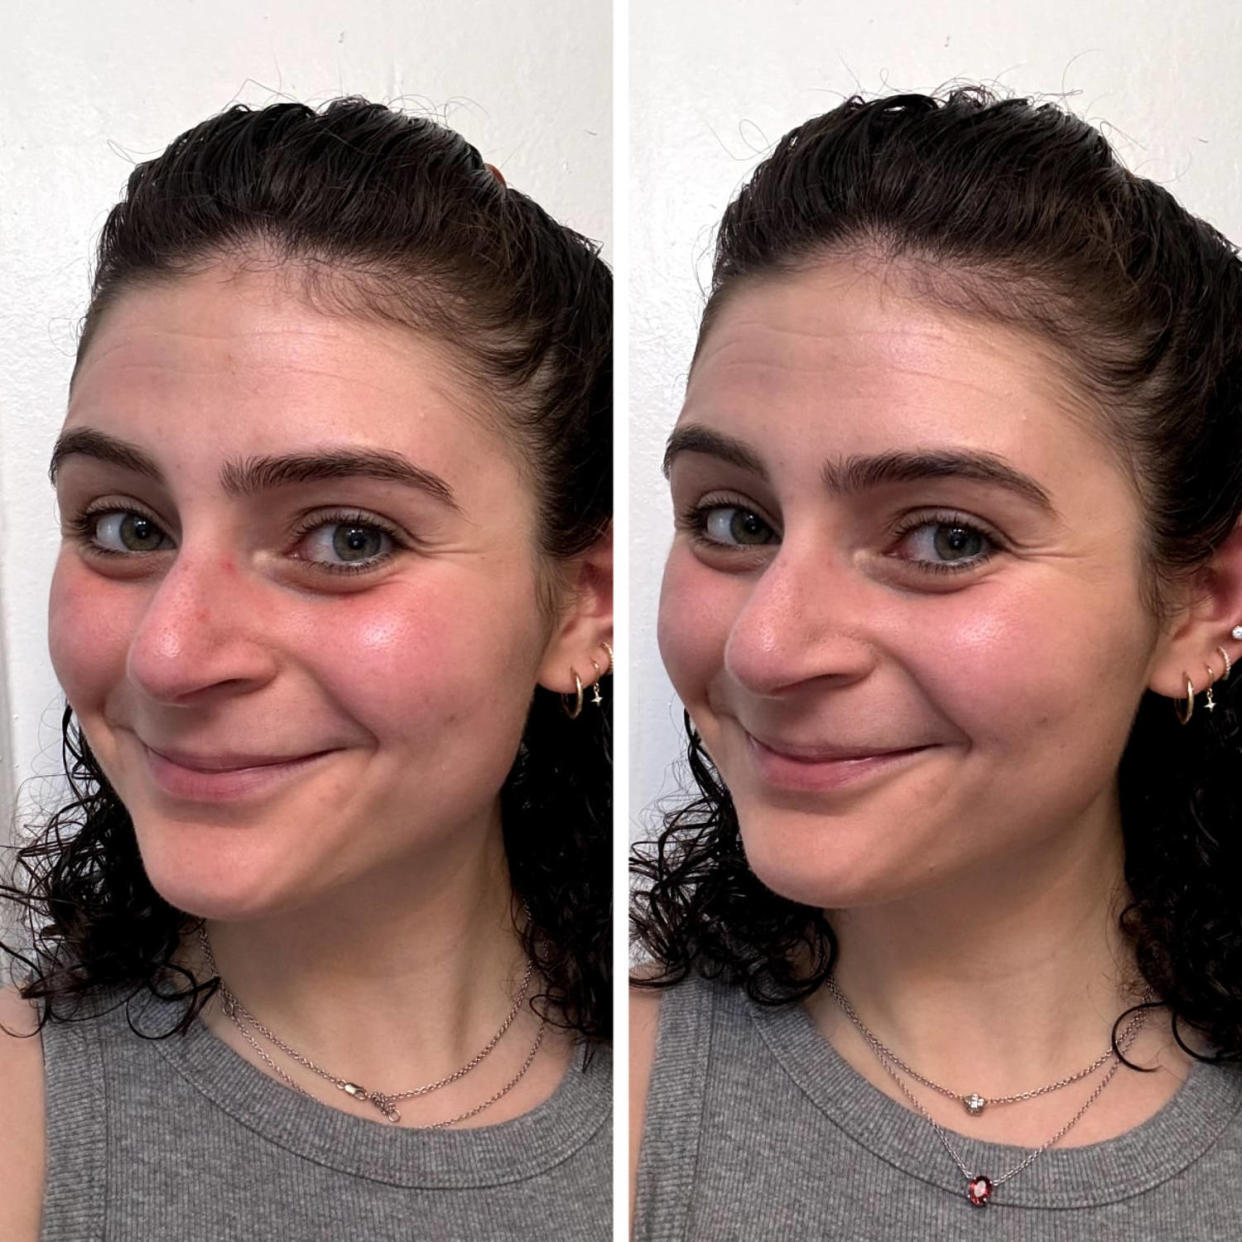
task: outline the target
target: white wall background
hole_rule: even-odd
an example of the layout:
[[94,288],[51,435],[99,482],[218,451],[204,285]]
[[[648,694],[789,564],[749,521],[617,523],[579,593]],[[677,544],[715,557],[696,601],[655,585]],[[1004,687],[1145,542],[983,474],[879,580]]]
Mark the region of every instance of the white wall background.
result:
[[5,5],[4,38],[0,45],[0,765],[0,844],[5,838],[15,796],[20,820],[49,792],[39,778],[59,772],[60,695],[45,652],[45,600],[58,540],[46,465],[63,412],[78,323],[85,306],[92,245],[134,162],[158,153],[178,133],[236,100],[257,106],[287,98],[313,103],[352,92],[437,117],[462,132],[509,181],[580,232],[608,243],[611,217],[611,9],[607,0],[111,0],[39,0]]
[[630,0],[631,66],[630,292],[631,306],[632,718],[631,829],[646,836],[656,799],[677,789],[674,760],[683,750],[680,709],[659,665],[654,633],[659,571],[671,533],[671,518],[659,465],[665,439],[677,415],[709,266],[712,227],[746,175],[783,132],[856,92],[930,91],[957,78],[994,84],[1018,93],[1069,94],[1069,107],[1106,130],[1128,166],[1168,187],[1182,203],[1236,241],[1242,241],[1242,99],[1238,87],[1238,53],[1242,45],[1242,10],[1224,0],[1172,4],[1129,0],[1049,0],[1023,5],[964,0],[869,0],[863,4],[796,0]]

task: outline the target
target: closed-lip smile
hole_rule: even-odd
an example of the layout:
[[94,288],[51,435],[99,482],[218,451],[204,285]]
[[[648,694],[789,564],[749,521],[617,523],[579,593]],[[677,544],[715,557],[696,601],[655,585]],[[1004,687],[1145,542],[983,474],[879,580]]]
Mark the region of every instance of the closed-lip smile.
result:
[[157,748],[141,742],[151,781],[160,792],[177,801],[203,803],[232,802],[273,792],[287,781],[301,777],[316,761],[336,752],[332,749],[287,756],[235,751],[208,753],[193,753],[166,747]]
[[769,736],[760,738],[746,730],[745,736],[760,776],[764,783],[781,788],[814,792],[827,792],[862,780],[871,775],[893,767],[908,758],[931,748],[927,745],[901,747],[843,744],[830,742],[800,743]]

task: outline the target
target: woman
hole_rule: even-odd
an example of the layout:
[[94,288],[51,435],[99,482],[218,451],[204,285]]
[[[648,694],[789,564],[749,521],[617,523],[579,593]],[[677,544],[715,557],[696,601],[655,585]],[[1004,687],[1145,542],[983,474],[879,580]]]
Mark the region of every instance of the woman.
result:
[[787,134],[726,211],[686,400],[665,457],[678,522],[660,602],[660,649],[686,710],[698,796],[639,857],[638,942],[648,957],[633,1004],[639,1238],[967,1238],[984,1232],[1003,1238],[1234,1238],[1242,1227],[1236,1171],[1242,1129],[1242,925],[1237,904],[1238,701],[1228,674],[1242,654],[1242,334],[1242,269],[1231,245],[1156,186],[1121,169],[1101,135],[1060,108],[970,91],[849,102]]
[[52,660],[66,693],[65,744],[73,800],[19,856],[32,937],[18,991],[6,996],[0,1074],[9,1198],[0,1208],[5,1238],[445,1237],[606,1236],[608,1228],[608,803],[610,277],[594,248],[513,189],[456,133],[360,100],[343,98],[317,112],[297,104],[231,110],[192,129],[135,172],[105,226],[64,425],[50,463],[65,534],[49,607]]

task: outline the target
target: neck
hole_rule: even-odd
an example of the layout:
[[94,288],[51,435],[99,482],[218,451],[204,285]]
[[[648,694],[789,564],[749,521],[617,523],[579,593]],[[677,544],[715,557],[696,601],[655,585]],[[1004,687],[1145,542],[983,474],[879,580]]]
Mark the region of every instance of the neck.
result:
[[[986,1097],[1018,1094],[1077,1072],[1108,1048],[1114,1020],[1144,992],[1117,920],[1126,900],[1119,816],[1102,813],[1019,856],[887,905],[833,913],[840,951],[835,979],[860,1018],[888,1048],[918,1072],[956,1092],[978,1091]],[[963,1123],[961,1106],[919,1088],[919,1096],[943,1124],[997,1141],[1042,1142],[1080,1092],[1063,1092]],[[896,1095],[892,1081],[830,995],[822,990],[808,1005],[823,1032],[858,1070],[888,1094]],[[1160,1059],[1164,1042],[1153,1018],[1131,1051],[1138,1063]],[[1090,1125],[1080,1132],[1098,1137]]]
[[206,928],[221,976],[235,996],[263,1023],[325,1066],[348,1064],[353,1075],[381,1082],[419,1081],[453,1069],[483,1045],[508,1011],[524,970],[525,956],[513,928],[514,908],[498,831],[469,851],[450,857],[439,847],[436,857],[419,857],[299,909],[243,922],[209,922]]

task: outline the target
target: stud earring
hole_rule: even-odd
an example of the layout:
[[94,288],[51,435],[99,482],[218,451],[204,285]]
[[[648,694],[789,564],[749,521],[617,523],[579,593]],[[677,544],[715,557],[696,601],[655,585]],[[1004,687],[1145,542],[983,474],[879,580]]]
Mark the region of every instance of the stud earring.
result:
[[1195,696],[1194,685],[1187,675],[1186,680],[1187,693],[1185,710],[1175,705],[1178,720],[1183,725],[1188,724],[1193,716]]
[[[571,673],[574,679],[576,688],[575,694],[566,694],[562,696],[562,707],[567,717],[572,720],[577,719],[583,709],[583,686],[580,678],[576,671],[571,668]],[[572,703],[572,707],[568,704]]]
[[1242,641],[1242,624],[1234,626],[1231,632],[1231,636],[1236,640]]

